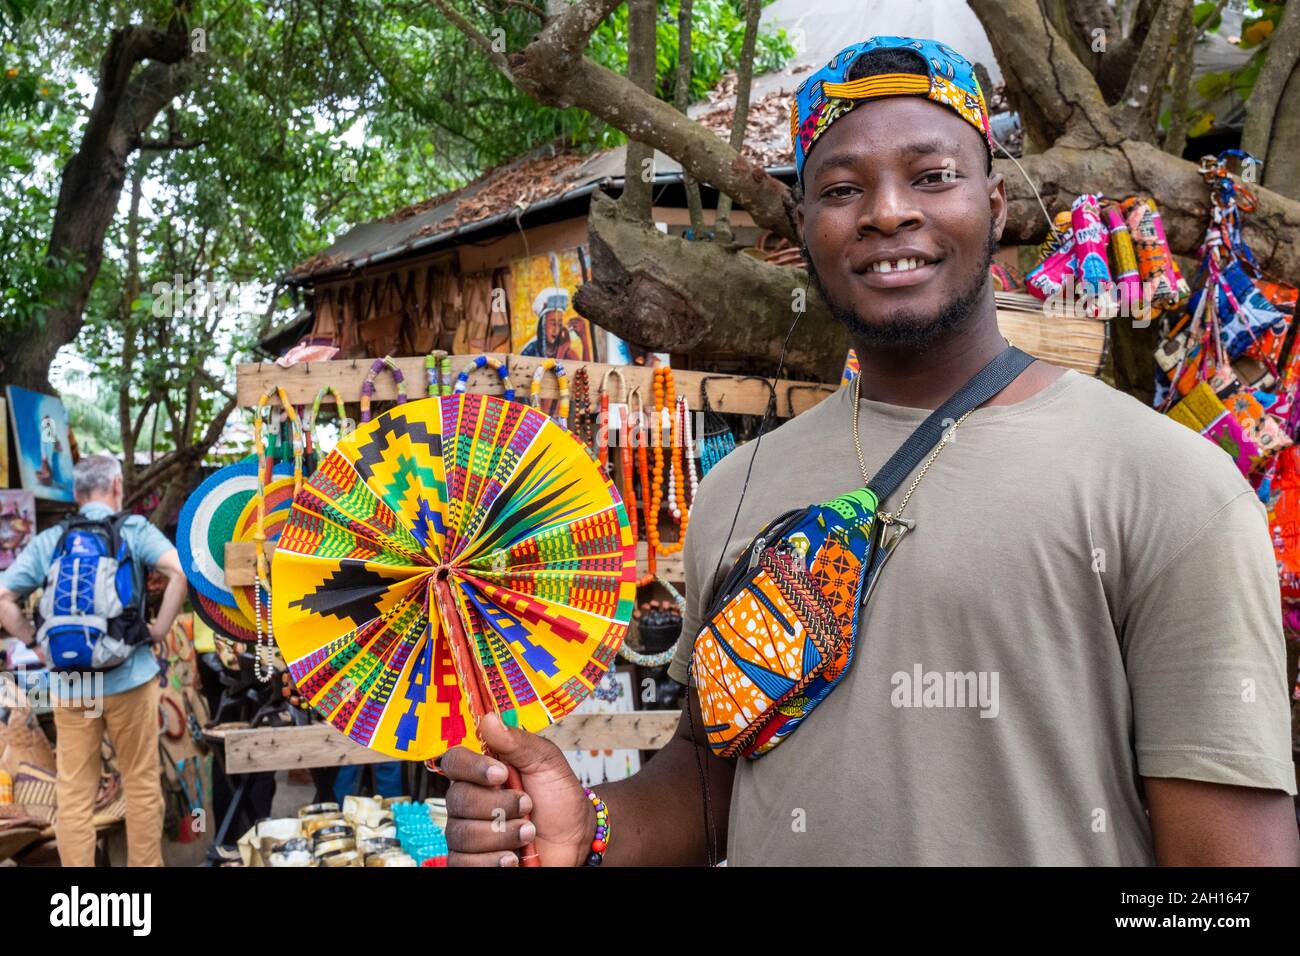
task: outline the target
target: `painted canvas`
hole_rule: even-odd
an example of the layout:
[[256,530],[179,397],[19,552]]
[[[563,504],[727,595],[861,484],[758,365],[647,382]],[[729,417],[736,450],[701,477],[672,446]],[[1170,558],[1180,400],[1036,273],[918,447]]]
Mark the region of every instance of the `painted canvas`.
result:
[[0,490],[0,570],[8,568],[30,541],[36,531],[36,514],[35,497],[32,492],[23,490]]
[[615,365],[632,365],[642,367],[667,367],[670,363],[669,352],[654,352],[631,344],[611,332],[606,332],[606,362]]
[[598,339],[589,321],[578,314],[572,305],[574,292],[591,274],[586,246],[573,249],[517,259],[510,266],[513,290],[510,306],[511,322],[511,350],[516,354],[561,360],[600,361]]
[[73,462],[66,410],[60,398],[9,385],[7,389],[10,421],[13,430],[18,468],[22,488],[32,492],[37,498],[73,502]]

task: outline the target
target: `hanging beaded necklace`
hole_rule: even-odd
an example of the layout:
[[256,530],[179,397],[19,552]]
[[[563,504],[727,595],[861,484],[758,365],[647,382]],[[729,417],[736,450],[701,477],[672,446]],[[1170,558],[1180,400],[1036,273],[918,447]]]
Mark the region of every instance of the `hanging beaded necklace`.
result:
[[635,430],[632,426],[632,401],[635,396],[640,403],[639,386],[634,386],[627,395],[627,413],[622,423],[620,441],[619,487],[628,517],[634,548],[638,539],[639,527],[637,512],[637,502],[634,482],[633,443],[635,436]]
[[650,544],[649,529],[652,523],[651,502],[652,494],[647,445],[651,441],[645,419],[644,405],[638,392],[636,431],[636,461],[645,515],[644,526],[646,530],[648,574],[638,581],[638,586],[644,586],[652,582],[657,575],[657,557],[655,547]]
[[[259,682],[268,683],[275,672],[271,656],[272,627],[269,613],[263,613],[263,594],[269,598],[270,585],[268,564],[265,551],[266,533],[266,480],[271,467],[268,459],[264,434],[263,411],[270,403],[273,392],[269,389],[259,397],[254,414],[253,429],[254,443],[257,460],[257,516],[253,540],[256,553],[255,563],[254,602],[255,633],[254,676]],[[301,489],[304,440],[301,420],[282,387],[276,386],[273,390],[290,422],[294,463],[293,480],[293,492],[295,497]]]
[[684,541],[689,518],[687,499],[687,486],[688,482],[686,473],[683,437],[683,417],[680,413],[683,401],[679,398],[671,414],[670,445],[672,468],[669,479],[668,498],[669,509],[675,522],[679,525],[679,536],[676,545],[679,550]]
[[576,426],[574,431],[590,451],[593,445],[592,424],[590,417],[590,401],[588,372],[586,366],[580,366],[574,374],[572,390],[573,402],[573,416]]
[[[663,498],[664,475],[665,467],[662,436],[666,419],[671,423],[667,402],[676,394],[671,368],[661,367],[654,370],[653,386],[655,402],[653,416],[654,458],[654,469],[651,487],[651,499],[646,518],[646,528],[647,538],[651,551],[666,556],[679,552],[683,546],[686,526],[685,508],[681,508],[681,535],[678,541],[666,545],[661,542],[658,529],[658,516]],[[670,442],[676,438],[674,427]]]
[[678,400],[683,440],[683,446],[682,453],[684,461],[689,493],[688,499],[690,506],[694,504],[698,483],[698,475],[696,469],[696,451],[693,434],[693,427],[689,407],[685,396],[680,396]]

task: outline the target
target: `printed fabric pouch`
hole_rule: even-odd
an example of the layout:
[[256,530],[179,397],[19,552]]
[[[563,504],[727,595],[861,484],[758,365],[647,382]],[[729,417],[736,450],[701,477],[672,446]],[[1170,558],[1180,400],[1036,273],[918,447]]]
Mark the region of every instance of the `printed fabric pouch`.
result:
[[724,759],[741,755],[755,759],[781,744],[838,684],[852,663],[860,616],[885,563],[913,522],[877,510],[936,446],[952,423],[1002,390],[1034,360],[1026,353],[1010,346],[928,416],[866,486],[823,503],[789,511],[769,523],[751,542],[719,587],[694,644],[691,671],[710,748]]

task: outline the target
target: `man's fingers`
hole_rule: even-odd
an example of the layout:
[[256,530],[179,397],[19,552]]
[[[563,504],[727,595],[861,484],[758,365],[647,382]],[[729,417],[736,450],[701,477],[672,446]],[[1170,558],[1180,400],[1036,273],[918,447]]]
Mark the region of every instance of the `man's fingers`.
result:
[[437,762],[438,767],[449,779],[489,786],[499,786],[505,783],[508,773],[505,765],[499,761],[475,752],[463,746],[457,746],[447,751]]
[[530,822],[517,819],[511,820],[503,817],[498,820],[479,820],[448,818],[445,830],[449,850],[464,853],[481,853],[496,852],[499,857],[501,852],[518,849],[533,841],[536,836],[536,827]]
[[519,865],[518,855],[512,852],[463,853],[451,851],[448,856],[448,867],[510,867]]
[[446,800],[448,818],[458,818],[472,820],[508,820],[517,819],[532,811],[532,799],[521,791],[489,787],[459,781],[451,784],[448,790]]

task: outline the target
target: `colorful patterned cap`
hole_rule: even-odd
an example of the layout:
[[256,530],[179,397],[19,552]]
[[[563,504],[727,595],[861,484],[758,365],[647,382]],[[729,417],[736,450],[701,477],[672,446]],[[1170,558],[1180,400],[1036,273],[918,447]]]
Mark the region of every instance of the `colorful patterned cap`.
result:
[[[807,155],[818,138],[835,122],[865,100],[902,95],[922,96],[951,109],[981,132],[991,153],[995,150],[991,134],[986,103],[971,62],[944,44],[931,40],[889,36],[877,36],[847,47],[801,84],[791,105],[791,133],[794,146],[796,171],[800,184]],[[896,73],[878,74],[850,81],[848,77],[852,64],[862,53],[890,49],[907,50],[918,54],[926,63],[930,74]]]

